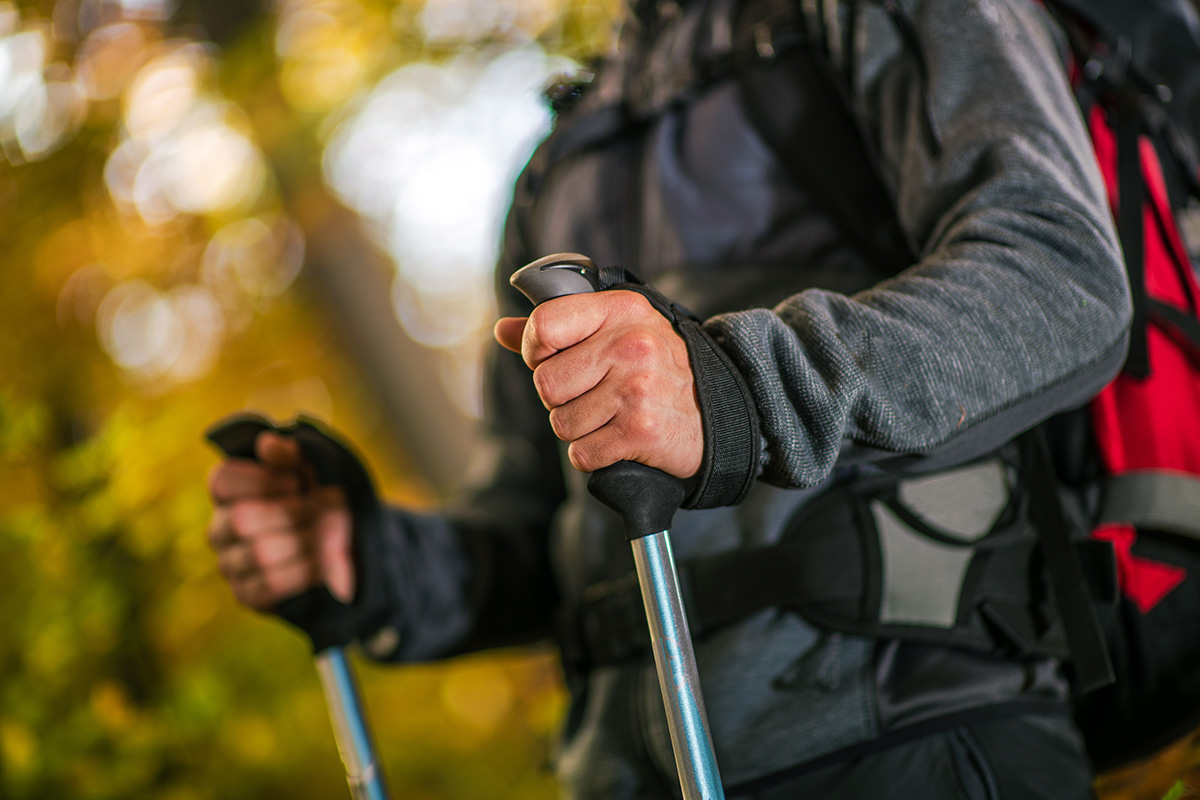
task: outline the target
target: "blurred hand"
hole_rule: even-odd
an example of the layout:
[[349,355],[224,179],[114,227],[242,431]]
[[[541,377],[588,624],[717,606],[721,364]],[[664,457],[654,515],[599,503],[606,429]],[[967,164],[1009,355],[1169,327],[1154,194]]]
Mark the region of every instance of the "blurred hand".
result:
[[262,432],[255,441],[256,461],[229,458],[217,466],[209,477],[209,490],[215,507],[208,529],[208,540],[218,556],[218,567],[239,602],[255,610],[269,611],[281,601],[324,582],[335,598],[347,603],[353,598],[355,578],[350,548],[352,525],[348,504],[340,487],[317,487],[295,441],[271,432]]
[[703,453],[703,430],[687,349],[669,321],[636,292],[618,290],[560,297],[540,304],[528,318],[504,318],[498,321],[493,334],[501,345],[521,355],[533,371],[536,390],[548,410],[555,435],[569,443],[568,454],[572,466],[587,473],[626,459],[654,467],[680,478],[689,478],[698,471]]

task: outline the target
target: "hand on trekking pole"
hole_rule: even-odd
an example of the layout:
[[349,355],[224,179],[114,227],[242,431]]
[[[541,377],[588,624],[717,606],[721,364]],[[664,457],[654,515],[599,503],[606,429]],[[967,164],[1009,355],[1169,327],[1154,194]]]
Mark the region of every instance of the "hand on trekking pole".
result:
[[252,609],[267,612],[286,599],[324,582],[333,596],[346,604],[354,597],[355,577],[351,553],[351,514],[342,488],[335,486],[317,486],[295,440],[266,430],[254,439],[255,460],[232,458],[223,461],[211,473],[208,486],[215,507],[208,529],[208,540],[218,556],[218,569],[229,583],[237,600]]
[[641,295],[628,290],[561,296],[538,305],[528,318],[503,318],[496,323],[494,334],[500,345],[520,354],[533,371],[536,390],[550,413],[550,422],[558,438],[570,443],[567,454],[573,466],[588,473],[623,460],[639,462],[680,478],[689,478],[699,470],[703,453],[703,429],[687,348],[668,320]]

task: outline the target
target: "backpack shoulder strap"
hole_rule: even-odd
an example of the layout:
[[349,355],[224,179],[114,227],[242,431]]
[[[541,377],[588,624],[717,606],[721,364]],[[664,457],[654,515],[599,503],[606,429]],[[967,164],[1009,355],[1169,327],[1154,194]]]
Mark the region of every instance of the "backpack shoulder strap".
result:
[[[892,191],[884,178],[878,153],[858,114],[854,111],[845,77],[836,70],[825,55],[824,27],[817,15],[806,13],[797,0],[776,0],[772,2],[747,4],[736,26],[742,40],[736,50],[758,56],[737,59],[734,69],[752,123],[797,182],[824,201],[832,214],[868,256],[897,273],[916,261],[917,245],[900,224]],[[822,124],[803,124],[818,116]]]

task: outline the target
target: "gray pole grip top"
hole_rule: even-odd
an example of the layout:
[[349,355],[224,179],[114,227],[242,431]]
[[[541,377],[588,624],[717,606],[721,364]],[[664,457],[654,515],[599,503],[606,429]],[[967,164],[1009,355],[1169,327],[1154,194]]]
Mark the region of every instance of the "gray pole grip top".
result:
[[578,253],[558,253],[543,257],[517,270],[510,278],[510,283],[536,305],[551,299],[562,296],[600,291],[602,287],[600,283],[599,270],[591,259]]

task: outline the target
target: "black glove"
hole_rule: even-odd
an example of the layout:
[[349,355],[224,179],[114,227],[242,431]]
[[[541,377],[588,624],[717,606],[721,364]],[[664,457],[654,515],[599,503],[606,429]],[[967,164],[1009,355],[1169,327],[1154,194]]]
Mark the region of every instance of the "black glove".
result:
[[366,468],[348,446],[328,433],[314,421],[301,417],[293,425],[278,427],[265,418],[251,414],[238,414],[221,421],[206,432],[206,438],[230,457],[255,459],[254,443],[259,434],[269,430],[297,441],[305,461],[313,470],[317,485],[342,487],[352,518],[351,555],[356,580],[353,600],[347,604],[335,599],[323,584],[279,603],[274,610],[277,615],[304,631],[312,641],[315,652],[370,636],[387,621],[382,562],[378,552],[384,522],[382,508]]

